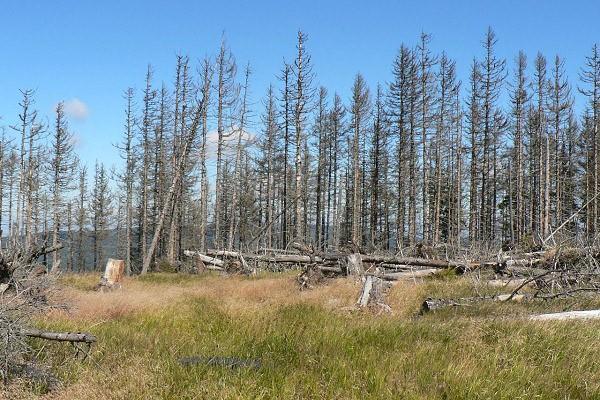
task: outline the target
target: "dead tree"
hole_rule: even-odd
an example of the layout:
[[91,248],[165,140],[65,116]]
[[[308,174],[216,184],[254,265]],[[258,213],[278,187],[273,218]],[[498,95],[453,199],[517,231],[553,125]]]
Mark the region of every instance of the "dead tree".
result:
[[180,156],[175,165],[174,176],[169,190],[166,196],[164,204],[151,242],[147,252],[143,256],[143,262],[141,274],[145,274],[149,271],[151,262],[153,258],[164,223],[166,215],[174,200],[175,192],[184,172],[185,165],[188,154],[194,143],[202,118],[205,99],[199,99],[194,106],[192,123],[186,136],[183,140]]
[[307,114],[310,109],[310,104],[313,94],[312,82],[313,78],[311,66],[311,57],[306,53],[305,44],[308,36],[303,32],[299,30],[297,45],[297,57],[296,57],[293,70],[296,76],[294,99],[295,150],[295,237],[300,240],[305,240],[305,235],[304,228],[305,224],[304,211],[304,199],[307,194],[306,189],[303,185],[304,179],[304,168],[303,145],[305,138],[304,126]]
[[103,164],[96,163],[94,180],[89,207],[90,206],[92,231],[91,233],[93,252],[93,269],[97,270],[104,257],[104,241],[106,238],[109,221],[112,211],[112,203],[110,195],[110,190],[108,184],[108,178],[106,170]]
[[209,188],[207,166],[206,159],[207,161],[208,122],[208,112],[210,100],[210,94],[213,72],[213,68],[209,59],[205,59],[202,63],[201,80],[202,78],[201,95],[203,99],[202,122],[200,153],[200,191],[201,195],[200,204],[199,238],[200,242],[199,247],[203,252],[207,245],[206,241],[208,222],[208,212]]
[[123,142],[120,149],[122,153],[122,157],[125,161],[125,169],[121,177],[124,183],[125,197],[125,263],[126,273],[129,275],[132,271],[133,228],[133,200],[135,164],[134,149],[133,147],[135,119],[133,112],[133,100],[134,94],[132,88],[128,88],[125,93],[126,104],[125,117],[125,128]]
[[[50,162],[51,179],[50,181],[52,197],[53,218],[52,241],[53,245],[58,245],[59,241],[59,235],[65,209],[65,193],[72,189],[73,172],[75,169],[77,162],[73,152],[73,136],[69,129],[65,120],[64,103],[60,102],[57,106],[55,112],[56,112],[55,127],[52,140],[52,156]],[[55,270],[59,268],[60,260],[60,256],[59,252],[54,252],[52,269]]]
[[364,136],[366,136],[365,127],[368,116],[371,111],[370,92],[362,75],[358,74],[355,78],[354,85],[352,91],[352,100],[350,110],[352,118],[353,141],[352,144],[352,174],[353,180],[352,189],[352,241],[355,245],[360,246],[362,242],[363,233],[361,230],[361,219],[362,215],[361,204],[361,200],[362,194],[365,189],[361,184],[362,172],[360,167],[361,163],[361,146]]
[[240,112],[239,125],[236,127],[237,139],[235,154],[234,175],[232,199],[231,203],[232,211],[230,218],[230,224],[228,234],[228,249],[232,251],[236,234],[236,230],[238,219],[238,209],[237,211],[240,196],[239,192],[241,185],[241,161],[244,142],[244,137],[248,116],[248,91],[249,77],[251,73],[249,63],[245,70],[245,79],[243,88],[242,103]]
[[223,37],[221,44],[220,50],[216,60],[216,68],[217,80],[215,89],[217,98],[217,129],[216,172],[214,214],[214,242],[219,246],[222,242],[222,224],[224,200],[223,197],[224,184],[223,177],[223,154],[225,146],[225,140],[230,134],[226,133],[226,114],[234,105],[237,99],[238,89],[235,80],[237,69],[235,60]]

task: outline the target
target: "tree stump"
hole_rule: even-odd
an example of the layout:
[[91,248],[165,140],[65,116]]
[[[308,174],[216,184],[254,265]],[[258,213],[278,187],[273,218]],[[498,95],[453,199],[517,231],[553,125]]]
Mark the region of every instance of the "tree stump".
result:
[[361,254],[357,253],[354,253],[347,256],[347,269],[348,275],[360,276],[364,273],[364,269]]
[[125,265],[124,260],[118,260],[109,258],[106,265],[104,274],[101,278],[100,284],[98,286],[98,290],[103,291],[121,288],[121,283],[124,275]]
[[360,308],[370,308],[377,312],[390,312],[391,308],[385,303],[385,296],[390,286],[390,284],[376,276],[370,275],[363,276],[363,285],[356,305]]
[[319,285],[325,281],[325,276],[319,267],[315,265],[308,264],[303,271],[303,272],[298,275],[297,280],[301,290],[309,289],[313,289],[315,286]]

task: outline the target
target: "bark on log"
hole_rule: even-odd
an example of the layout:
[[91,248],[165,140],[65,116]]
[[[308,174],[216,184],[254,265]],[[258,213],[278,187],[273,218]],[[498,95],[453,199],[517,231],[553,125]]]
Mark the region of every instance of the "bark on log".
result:
[[76,342],[86,343],[90,344],[96,342],[96,337],[90,333],[82,332],[75,333],[69,332],[53,332],[43,331],[38,329],[32,328],[21,331],[26,336],[35,338],[39,338],[47,340],[59,341]]
[[[196,251],[185,250],[184,253],[187,257],[195,257],[199,259],[206,264],[211,264],[211,265],[219,267],[219,269],[217,270],[222,270],[223,265],[224,267],[224,263],[222,260],[212,257],[203,254]],[[206,268],[210,269],[208,266]]]
[[[310,263],[315,262],[319,263],[326,262],[324,258],[319,256],[315,256],[311,258],[311,256],[292,254],[287,254],[265,255],[245,253],[242,256],[247,260],[254,260],[263,262],[282,263]],[[208,250],[207,254],[214,257],[220,256],[231,257],[239,257],[240,253],[236,252],[220,250]]]
[[595,319],[600,319],[600,310],[585,310],[583,311],[575,311],[554,313],[533,315],[529,317],[530,320],[539,321],[558,320]]
[[[222,250],[214,252],[215,257],[216,256],[223,256],[235,258],[238,258],[242,266],[243,270],[250,274],[256,274],[256,270],[255,268],[251,268],[246,261],[246,256],[240,252]],[[209,254],[213,254],[210,251]]]
[[444,269],[459,266],[459,263],[442,260],[418,258],[389,256],[369,255],[365,255],[361,255],[363,262],[389,264],[398,264],[410,266],[420,266],[434,268],[439,268]]
[[[339,253],[334,253],[311,256],[296,254],[280,254],[270,255],[252,254],[244,253],[243,257],[248,260],[254,260],[266,262],[297,263],[309,263],[313,262],[322,263],[328,261],[338,261],[342,259],[346,259],[351,256],[354,257],[360,256],[361,261],[364,263],[392,264],[407,267],[414,267],[416,266],[443,269],[457,267],[465,263],[454,262],[443,260],[430,259],[406,257],[386,256],[361,254],[355,253],[350,255]],[[240,257],[238,252],[211,249],[206,252],[209,256],[217,257],[219,256],[234,257]]]
[[409,280],[415,278],[422,278],[433,275],[440,272],[440,270],[435,268],[425,269],[410,271],[401,272],[387,273],[378,276],[385,280],[392,281],[405,280]]

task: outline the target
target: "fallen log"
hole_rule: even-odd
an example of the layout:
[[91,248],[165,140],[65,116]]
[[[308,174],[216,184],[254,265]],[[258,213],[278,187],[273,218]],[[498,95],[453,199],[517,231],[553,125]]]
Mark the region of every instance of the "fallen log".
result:
[[543,314],[531,315],[528,319],[536,321],[559,320],[590,319],[596,319],[600,318],[600,310],[584,310],[582,311],[577,311],[563,312]]
[[385,273],[377,276],[385,280],[389,281],[408,280],[416,278],[422,278],[433,275],[440,272],[440,269],[433,268],[431,269],[427,269],[415,270],[411,271],[399,272]]
[[[244,253],[243,257],[248,260],[277,263],[279,262],[284,263],[311,263],[315,262],[320,263],[324,262],[324,258],[317,256],[310,256],[295,254],[283,254],[267,255]],[[210,250],[206,253],[211,256],[231,257],[238,258],[241,253],[221,250]]]
[[520,302],[531,297],[529,295],[521,294],[510,294],[502,294],[494,296],[471,297],[467,298],[451,299],[441,299],[427,298],[422,304],[421,313],[436,311],[444,308],[460,306],[468,306],[478,302],[487,301],[495,301],[499,302],[510,301]]
[[[536,275],[544,271],[540,266],[544,261],[538,257],[538,253],[525,254],[520,258],[512,258],[500,255],[497,261],[457,261],[388,255],[366,254],[355,253],[351,254],[337,253],[311,254],[290,254],[273,252],[272,254],[263,254],[243,253],[235,251],[209,249],[204,255],[197,252],[186,251],[185,254],[199,257],[203,262],[220,267],[224,266],[222,257],[238,258],[245,270],[253,273],[254,269],[249,267],[245,260],[275,264],[279,263],[286,264],[323,264],[336,266],[340,263],[345,263],[348,267],[348,273],[360,275],[363,270],[368,270],[373,266],[398,272],[410,272],[420,269],[424,270],[433,269],[454,269],[460,273],[484,268],[493,270],[497,273],[519,277]],[[364,265],[361,269],[359,262]]]
[[[224,265],[223,261],[217,258],[208,256],[196,251],[185,250],[184,253],[187,257],[195,257],[201,260],[202,262],[206,264],[210,264],[213,266],[219,267],[218,270],[222,270]],[[206,265],[207,269],[212,269],[207,266]]]
[[[250,274],[256,274],[256,268],[251,268],[246,261],[246,256],[240,252],[233,251],[219,250],[221,251],[217,251],[212,255],[217,256],[223,256],[227,257],[236,258],[240,261],[243,270]],[[224,268],[224,266],[223,262],[221,266],[223,266]]]
[[[338,261],[352,257],[359,257],[363,263],[372,263],[394,265],[400,265],[406,267],[415,267],[415,266],[444,269],[456,267],[465,264],[458,262],[454,262],[443,260],[406,257],[386,256],[376,255],[360,254],[356,253],[348,255],[349,254],[336,253],[315,255],[287,254],[279,254],[269,255],[242,253],[244,259],[267,262],[296,263],[322,263],[328,261]],[[209,256],[218,257],[239,257],[240,253],[231,251],[210,249],[206,252]]]
[[389,256],[369,255],[361,254],[362,261],[369,263],[394,264],[399,264],[409,266],[418,266],[436,268],[444,269],[459,266],[461,263],[446,261],[445,260],[420,258],[404,257]]
[[342,274],[343,273],[342,268],[338,267],[330,266],[319,266],[318,268],[323,272],[334,273],[338,274]]
[[43,339],[47,340],[73,342],[92,344],[97,340],[95,336],[89,333],[83,332],[74,333],[70,332],[54,332],[44,331],[37,329],[33,328],[29,328],[22,331],[23,335],[30,337]]

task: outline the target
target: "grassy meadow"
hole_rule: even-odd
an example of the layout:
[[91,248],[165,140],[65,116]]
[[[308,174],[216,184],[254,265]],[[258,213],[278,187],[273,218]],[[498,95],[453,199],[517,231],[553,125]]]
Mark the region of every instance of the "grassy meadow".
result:
[[[38,326],[54,330],[90,331],[99,337],[88,359],[82,361],[74,358],[74,349],[67,343],[32,342],[43,360],[62,381],[58,389],[45,394],[43,389],[15,383],[4,394],[5,398],[64,399],[566,399],[600,398],[600,322],[528,322],[523,316],[545,310],[582,309],[600,306],[594,299],[530,303],[490,303],[450,309],[419,316],[420,303],[427,297],[458,297],[500,290],[474,286],[468,278],[449,275],[419,283],[403,282],[392,286],[387,298],[393,313],[379,314],[353,308],[361,284],[350,279],[337,279],[312,290],[298,291],[293,273],[260,275],[252,278],[209,275],[156,274],[126,279],[122,290],[109,293],[94,292],[97,275],[63,276],[57,300],[71,305],[69,311],[56,311],[38,318]],[[235,357],[260,361],[260,368],[201,364],[193,366],[182,366],[178,359],[189,356],[212,357]]]

